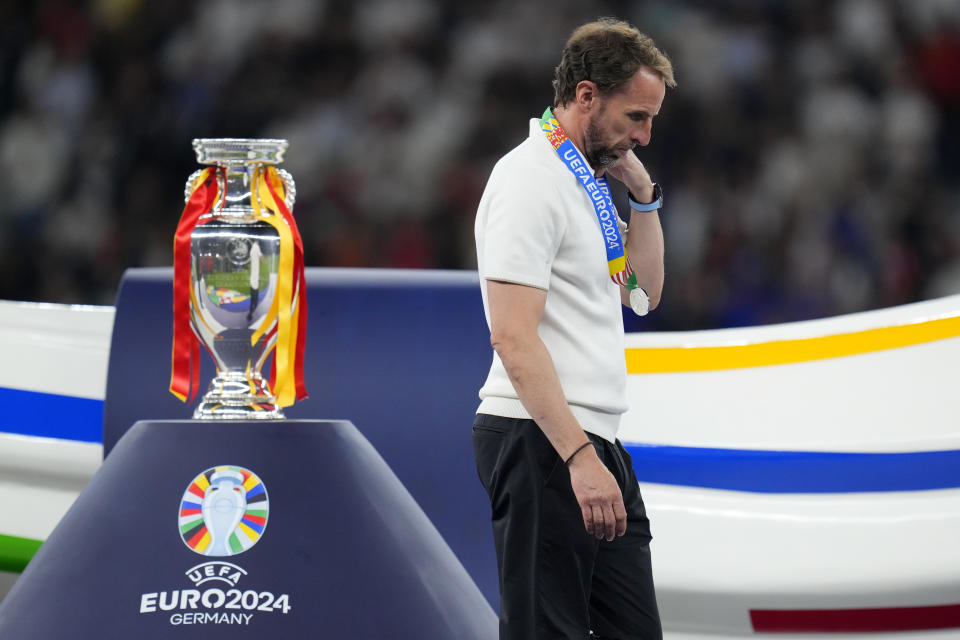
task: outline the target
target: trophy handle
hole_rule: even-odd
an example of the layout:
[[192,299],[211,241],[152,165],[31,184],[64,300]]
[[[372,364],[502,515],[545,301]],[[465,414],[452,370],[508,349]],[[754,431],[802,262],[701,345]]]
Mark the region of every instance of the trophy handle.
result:
[[[296,189],[294,180],[291,174],[287,171],[283,169],[279,169],[278,174],[285,184],[285,206],[291,211],[295,203],[296,195]],[[195,171],[187,178],[184,190],[184,203],[189,202],[190,197],[194,183],[204,170],[203,168]]]
[[278,174],[285,184],[285,198],[284,198],[287,209],[292,211],[296,197],[296,190],[295,183],[291,174],[284,169],[279,169]]
[[188,178],[185,185],[184,194],[184,201],[185,203],[189,202],[190,196],[192,192],[192,188],[196,180],[205,169],[200,169],[193,172]]

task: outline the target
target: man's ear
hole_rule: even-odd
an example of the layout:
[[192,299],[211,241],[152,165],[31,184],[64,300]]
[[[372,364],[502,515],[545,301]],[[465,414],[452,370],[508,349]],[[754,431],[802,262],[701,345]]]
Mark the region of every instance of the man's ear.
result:
[[599,94],[598,86],[593,82],[588,80],[584,80],[579,82],[576,88],[576,103],[584,110],[589,112]]

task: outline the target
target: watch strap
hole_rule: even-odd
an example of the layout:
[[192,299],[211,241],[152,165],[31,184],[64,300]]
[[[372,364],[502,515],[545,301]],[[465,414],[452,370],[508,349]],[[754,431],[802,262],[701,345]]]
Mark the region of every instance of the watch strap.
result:
[[658,183],[654,183],[653,188],[654,200],[649,203],[639,203],[632,193],[628,191],[628,203],[633,210],[641,212],[648,212],[657,210],[662,207],[662,191]]

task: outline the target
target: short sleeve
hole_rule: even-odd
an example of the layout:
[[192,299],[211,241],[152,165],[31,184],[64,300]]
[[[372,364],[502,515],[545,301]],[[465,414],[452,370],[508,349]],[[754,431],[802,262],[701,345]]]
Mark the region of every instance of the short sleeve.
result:
[[499,165],[492,174],[480,207],[480,221],[483,243],[478,243],[480,276],[488,280],[502,280],[549,290],[551,268],[566,227],[561,200],[556,186],[552,184],[549,172],[511,172]]

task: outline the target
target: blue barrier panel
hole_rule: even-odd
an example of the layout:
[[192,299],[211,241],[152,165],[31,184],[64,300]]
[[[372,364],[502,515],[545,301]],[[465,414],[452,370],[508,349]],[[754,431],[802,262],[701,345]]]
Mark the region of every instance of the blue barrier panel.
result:
[[[334,269],[306,268],[309,313],[306,343],[305,378],[310,398],[285,410],[287,418],[350,419],[379,452],[433,522],[490,602],[496,607],[498,600],[496,563],[489,517],[489,503],[476,475],[471,442],[471,427],[478,400],[477,393],[489,368],[491,352],[476,272],[366,269]],[[168,392],[172,333],[172,269],[168,268],[128,269],[118,291],[104,408],[104,447],[107,454],[125,431],[139,419],[189,419],[196,404],[184,405]],[[215,375],[212,360],[204,353],[201,380],[204,386]]]
[[960,488],[960,450],[909,452],[837,452],[746,450],[670,446],[624,443],[630,455],[639,481],[646,482],[760,493],[834,493],[912,491]]
[[172,638],[422,638],[460,640],[491,640],[497,637],[497,616],[434,527],[375,450],[348,421],[195,421],[138,422],[121,440],[30,563],[0,606],[0,638],[23,640],[126,638],[157,640]]
[[101,424],[103,419],[103,402],[99,400],[9,388],[0,388],[0,406],[5,407],[0,422],[0,432],[14,433],[23,435],[98,443],[102,440]]

